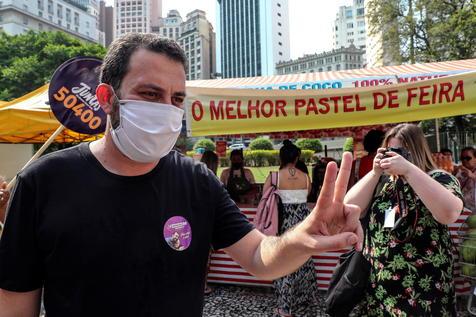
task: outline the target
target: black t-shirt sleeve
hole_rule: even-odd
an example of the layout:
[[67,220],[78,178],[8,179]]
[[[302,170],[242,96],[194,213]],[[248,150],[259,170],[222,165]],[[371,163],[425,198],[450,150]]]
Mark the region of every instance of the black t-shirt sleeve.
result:
[[37,242],[37,216],[35,191],[21,175],[19,175],[12,193],[8,209],[8,213],[0,242],[0,288],[11,291],[20,292],[32,291],[41,287],[43,282],[41,264]]
[[247,218],[235,204],[222,184],[216,177],[212,177],[212,186],[211,186],[215,204],[214,225],[212,240],[212,245],[215,250],[222,249],[230,246],[237,242],[247,234],[254,228]]

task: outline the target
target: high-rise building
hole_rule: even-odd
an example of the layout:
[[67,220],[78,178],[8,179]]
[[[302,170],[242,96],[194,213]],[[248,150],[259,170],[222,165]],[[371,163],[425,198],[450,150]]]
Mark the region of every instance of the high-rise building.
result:
[[218,0],[217,10],[218,14],[217,23],[217,41],[219,48],[217,54],[218,68],[224,78],[259,76],[270,75],[274,74],[277,62],[289,60],[290,56],[289,29],[288,0]]
[[277,74],[281,75],[284,74],[291,74],[315,72],[337,71],[362,68],[364,51],[351,44],[349,47],[342,47],[338,49],[334,49],[331,51],[318,54],[309,54],[294,60],[292,60],[281,62],[276,65]]
[[116,38],[124,34],[132,32],[146,32],[144,33],[152,32],[152,29],[159,26],[162,7],[161,0],[115,0],[115,20],[114,33]]
[[186,70],[187,80],[206,79],[212,78],[216,71],[216,58],[215,35],[212,24],[207,20],[205,12],[201,10],[195,10],[186,15],[186,21],[182,23],[180,28],[182,31],[178,41],[184,50],[188,60],[188,64]]
[[161,19],[160,25],[158,30],[152,30],[158,33],[162,36],[178,41],[179,38],[182,32],[181,30],[183,21],[180,13],[176,10],[170,10],[166,17]]
[[113,40],[114,36],[114,31],[113,27],[114,23],[114,8],[111,6],[106,6],[106,2],[101,0],[100,2],[99,13],[99,30],[103,32],[104,32],[105,41],[104,42],[105,46],[108,47]]
[[364,0],[353,0],[353,4],[350,6],[340,6],[333,25],[333,48],[336,49],[343,47],[347,47],[352,44],[358,48],[366,51],[366,32],[365,9]]
[[89,7],[76,4],[72,1],[54,0],[26,0],[22,1],[6,0],[0,1],[0,30],[4,31],[8,34],[14,35],[24,33],[30,30],[37,31],[59,31],[64,32],[83,40],[102,44],[102,32],[99,31],[97,25],[97,17],[87,11]]

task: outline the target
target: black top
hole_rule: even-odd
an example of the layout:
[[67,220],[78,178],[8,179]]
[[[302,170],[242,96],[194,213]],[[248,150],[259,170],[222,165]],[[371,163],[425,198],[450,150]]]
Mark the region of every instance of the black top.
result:
[[161,159],[158,165],[149,173],[139,176],[121,176],[108,172],[90,152],[88,143],[48,155],[36,161],[18,175],[16,186],[12,194],[8,215],[0,244],[0,288],[20,292],[32,291],[44,286],[45,306],[48,317],[121,316],[202,316],[205,271],[210,244],[216,249],[228,247],[238,241],[252,230],[252,226],[230,198],[220,181],[203,165],[174,152]]

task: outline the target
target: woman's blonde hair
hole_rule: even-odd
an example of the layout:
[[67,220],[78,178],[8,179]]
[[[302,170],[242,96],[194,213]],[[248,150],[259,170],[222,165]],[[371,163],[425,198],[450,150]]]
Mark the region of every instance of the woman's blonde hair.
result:
[[426,172],[437,169],[435,162],[433,160],[431,152],[422,130],[417,125],[404,123],[406,124],[399,124],[386,133],[383,143],[383,147],[388,147],[389,140],[392,138],[396,138],[400,140],[405,149],[410,152],[410,158],[411,162],[422,170]]

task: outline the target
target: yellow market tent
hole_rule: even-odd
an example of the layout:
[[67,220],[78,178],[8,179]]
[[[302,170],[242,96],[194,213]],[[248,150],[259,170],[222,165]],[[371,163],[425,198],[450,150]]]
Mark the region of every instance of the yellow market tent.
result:
[[[4,102],[0,104],[0,143],[44,143],[60,125],[47,103],[48,99],[48,85],[44,85],[36,90],[10,102]],[[78,142],[95,139],[95,136],[84,135],[65,129],[55,140],[55,142]]]
[[[412,121],[471,113],[476,113],[476,59],[467,60],[338,71],[282,75],[259,77],[187,81],[187,128],[190,135],[253,135],[257,133],[271,134],[277,137],[293,137],[297,134],[306,137],[321,137],[333,135],[352,135],[365,133],[365,127],[405,121]],[[47,104],[48,96],[48,84],[28,94],[10,102],[0,104],[0,143],[43,143],[60,126]],[[95,136],[82,135],[66,129],[55,141],[60,142],[71,142],[95,139]],[[399,107],[392,109],[398,103]]]

